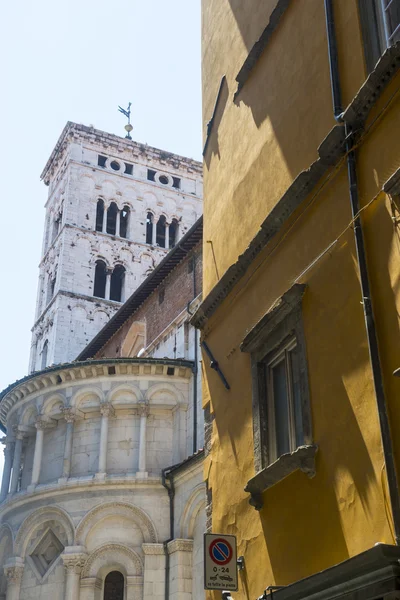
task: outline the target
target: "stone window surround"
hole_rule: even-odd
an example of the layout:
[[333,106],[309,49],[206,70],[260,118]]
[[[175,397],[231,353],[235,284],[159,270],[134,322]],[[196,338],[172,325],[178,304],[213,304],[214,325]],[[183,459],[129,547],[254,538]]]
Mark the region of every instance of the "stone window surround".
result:
[[[254,459],[256,475],[248,481],[245,491],[251,494],[250,504],[259,510],[263,507],[262,493],[267,489],[293,472],[298,469],[306,473],[310,477],[315,476],[315,455],[318,447],[312,443],[312,430],[305,342],[301,306],[306,287],[304,284],[295,284],[272,306],[262,318],[247,334],[240,347],[242,352],[251,353],[254,455]],[[293,452],[282,455],[271,464],[268,449],[267,403],[263,400],[266,396],[265,383],[259,366],[266,356],[275,350],[290,337],[295,337],[299,351],[301,394],[303,419],[304,445],[299,447]]]

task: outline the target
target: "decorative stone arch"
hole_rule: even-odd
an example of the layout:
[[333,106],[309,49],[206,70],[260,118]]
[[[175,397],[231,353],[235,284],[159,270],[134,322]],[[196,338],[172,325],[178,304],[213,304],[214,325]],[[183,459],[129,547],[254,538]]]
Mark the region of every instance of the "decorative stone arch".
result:
[[27,548],[35,532],[45,523],[51,521],[56,521],[63,528],[66,535],[68,546],[73,545],[74,535],[74,526],[72,521],[68,514],[62,509],[56,506],[49,507],[43,507],[36,510],[29,515],[22,523],[17,533],[15,540],[15,554],[24,559]]
[[98,399],[100,405],[104,400],[104,394],[100,387],[94,386],[89,385],[81,388],[75,393],[71,399],[70,406],[75,408],[79,406],[79,404],[85,396],[92,394],[96,395]]
[[[65,404],[65,398],[63,394],[59,392],[55,392],[57,393],[53,393],[44,401],[41,412],[44,416],[51,417],[55,412],[55,407],[63,408]],[[61,410],[57,412],[57,414],[62,411]]]
[[92,255],[89,261],[89,266],[93,268],[94,268],[98,260],[99,261],[103,261],[106,265],[107,269],[112,268],[112,265],[110,264],[110,260],[103,254],[97,252],[93,255]]
[[13,554],[14,544],[14,534],[12,528],[9,523],[5,522],[0,525],[0,544],[4,536],[10,535],[13,547],[11,549],[9,554]]
[[204,483],[200,483],[195,487],[187,501],[181,517],[179,529],[181,539],[193,539],[195,521],[199,513],[202,509],[205,510],[205,488]]
[[92,552],[88,558],[82,570],[81,578],[92,577],[96,577],[102,579],[110,572],[114,570],[119,570],[126,576],[143,576],[143,564],[138,554],[133,550],[125,545],[114,543],[102,545]]
[[136,398],[136,403],[140,403],[144,401],[143,394],[138,385],[134,384],[128,384],[126,383],[119,385],[111,390],[110,390],[107,396],[107,402],[113,403],[114,401],[121,393],[126,392],[131,395],[132,393]]
[[26,426],[33,425],[35,420],[39,413],[39,412],[35,404],[31,403],[25,407],[25,408],[21,414],[19,421],[19,425]]
[[115,200],[116,193],[119,191],[119,187],[115,184],[116,183],[107,177],[105,177],[102,182],[101,184],[102,192],[102,196],[104,200],[108,202],[108,204]]
[[176,388],[173,384],[166,382],[160,382],[162,383],[157,383],[149,387],[146,393],[145,398],[146,403],[150,404],[155,395],[159,393],[164,391],[171,395],[175,397],[177,406],[180,405],[186,407],[188,403],[184,396],[182,392]]
[[132,519],[142,532],[145,543],[158,543],[158,538],[155,527],[149,516],[143,510],[136,506],[128,503],[112,502],[104,504],[103,503],[96,506],[84,516],[78,525],[76,531],[76,545],[85,546],[87,536],[92,528],[99,522],[109,516],[113,516],[120,515]]

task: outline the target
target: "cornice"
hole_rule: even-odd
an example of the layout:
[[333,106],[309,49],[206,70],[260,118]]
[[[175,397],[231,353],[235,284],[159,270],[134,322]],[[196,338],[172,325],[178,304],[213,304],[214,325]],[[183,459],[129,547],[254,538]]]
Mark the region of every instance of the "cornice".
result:
[[[60,389],[60,385],[68,383],[75,384],[82,381],[93,380],[99,377],[107,377],[112,376],[114,381],[116,376],[147,376],[168,377],[169,381],[179,378],[190,379],[192,374],[193,362],[188,360],[174,359],[132,358],[118,358],[116,359],[102,359],[68,363],[54,366],[31,374],[9,386],[0,393],[0,421],[5,427],[8,413],[17,402],[29,396]],[[167,375],[168,367],[174,367],[174,375]]]

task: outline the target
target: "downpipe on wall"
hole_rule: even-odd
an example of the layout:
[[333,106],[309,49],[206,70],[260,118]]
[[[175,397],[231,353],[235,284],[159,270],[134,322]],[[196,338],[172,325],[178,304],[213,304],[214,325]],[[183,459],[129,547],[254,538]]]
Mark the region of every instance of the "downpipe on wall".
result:
[[[163,543],[166,561],[165,566],[165,600],[169,600],[170,578],[170,559],[168,549],[168,545],[174,538],[174,504],[175,490],[173,478],[170,467],[162,470],[162,485],[167,491],[169,499],[170,528],[169,538]],[[167,484],[167,480],[169,481],[169,485]]]
[[355,243],[359,270],[363,309],[366,327],[367,338],[381,433],[393,519],[396,546],[400,544],[400,499],[390,426],[387,408],[375,321],[373,313],[370,284],[369,280],[364,239],[361,220],[359,213],[360,209],[357,176],[356,156],[354,149],[354,134],[350,126],[343,118],[337,47],[333,6],[333,0],[324,0],[325,9],[331,84],[334,115],[337,122],[343,123],[345,128],[347,164],[350,201],[353,220]]

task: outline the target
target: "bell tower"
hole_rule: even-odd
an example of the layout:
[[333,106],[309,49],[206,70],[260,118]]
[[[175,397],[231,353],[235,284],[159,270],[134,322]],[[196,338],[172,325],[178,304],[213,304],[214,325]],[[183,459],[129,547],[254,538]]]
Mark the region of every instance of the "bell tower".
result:
[[30,361],[30,373],[54,364],[73,361],[85,346],[97,333],[185,233],[202,213],[202,166],[199,162],[167,152],[89,127],[68,122],[61,135],[40,177],[49,189],[46,211],[35,320],[33,328]]

